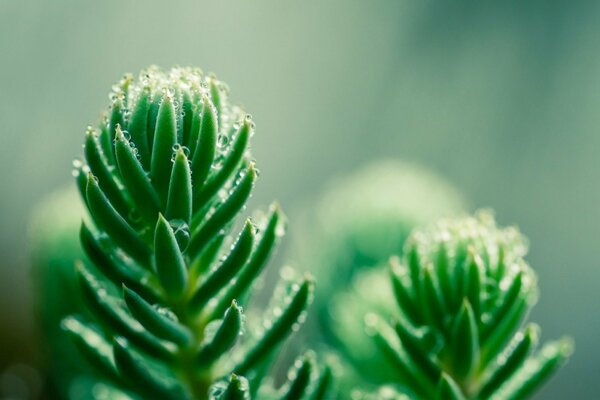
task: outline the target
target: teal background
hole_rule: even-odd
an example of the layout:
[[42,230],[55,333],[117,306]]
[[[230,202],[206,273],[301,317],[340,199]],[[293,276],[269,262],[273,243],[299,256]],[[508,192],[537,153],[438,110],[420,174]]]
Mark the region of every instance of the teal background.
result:
[[[397,157],[429,166],[459,187],[474,207],[493,206],[502,225],[517,223],[532,242],[529,261],[539,274],[541,298],[531,317],[542,326],[544,339],[571,333],[578,347],[570,363],[537,397],[545,399],[596,399],[600,390],[600,294],[600,264],[597,252],[600,239],[600,3],[592,1],[391,1],[342,0],[289,2],[275,1],[104,1],[5,1],[0,2],[0,370],[17,362],[36,363],[27,240],[28,221],[32,208],[43,196],[70,179],[71,160],[80,154],[84,130],[107,104],[109,87],[126,71],[136,72],[147,65],[195,65],[214,72],[232,87],[232,98],[251,112],[258,127],[252,148],[261,173],[252,203],[264,206],[277,197],[288,211],[303,207],[337,177],[380,157]],[[291,216],[289,241],[293,240],[295,219]]]

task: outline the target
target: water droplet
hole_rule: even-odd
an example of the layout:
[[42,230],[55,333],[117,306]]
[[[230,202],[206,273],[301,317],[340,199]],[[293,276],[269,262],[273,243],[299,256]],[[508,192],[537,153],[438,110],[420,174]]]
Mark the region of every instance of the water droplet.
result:
[[223,134],[219,134],[217,141],[217,146],[221,148],[223,148],[227,146],[229,142],[229,138],[228,136]]

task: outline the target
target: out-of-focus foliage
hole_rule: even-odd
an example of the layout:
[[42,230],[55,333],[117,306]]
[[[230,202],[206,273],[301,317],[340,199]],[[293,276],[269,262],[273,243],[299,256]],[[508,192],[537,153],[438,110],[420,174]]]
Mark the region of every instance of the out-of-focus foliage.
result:
[[[43,200],[34,212],[29,230],[32,265],[32,274],[34,279],[36,314],[42,341],[40,348],[44,351],[44,360],[41,370],[46,380],[45,385],[47,395],[53,398],[72,399],[91,398],[92,389],[97,380],[93,371],[85,367],[85,363],[69,338],[60,327],[61,320],[71,313],[88,313],[81,301],[77,301],[79,293],[75,269],[75,261],[82,258],[84,254],[77,239],[78,230],[85,212],[74,185],[55,192]],[[99,391],[111,390],[107,388],[98,388]]]
[[384,315],[392,316],[395,309],[392,293],[387,282],[386,262],[389,257],[402,253],[404,241],[414,227],[430,223],[443,216],[458,214],[463,210],[463,200],[456,190],[439,176],[423,167],[390,159],[372,163],[328,185],[326,192],[298,220],[305,224],[298,229],[292,257],[301,265],[311,269],[319,281],[319,292],[316,297],[317,321],[310,321],[304,333],[315,340],[322,340],[342,353],[341,366],[347,366],[340,385],[347,395],[359,380],[372,383],[383,382],[394,376],[380,367],[383,361],[371,341],[364,340],[364,315],[375,310]]
[[367,327],[381,353],[386,356],[395,374],[395,380],[411,398],[447,400],[472,399],[520,400],[531,396],[572,353],[572,339],[566,338],[546,344],[538,351],[539,329],[535,324],[523,325],[527,314],[537,300],[538,292],[536,275],[524,259],[528,249],[526,241],[516,228],[498,228],[492,215],[487,212],[480,212],[474,217],[452,220],[441,220],[431,228],[416,230],[407,241],[404,257],[391,260],[391,282],[400,311],[390,320],[370,313],[366,319]]

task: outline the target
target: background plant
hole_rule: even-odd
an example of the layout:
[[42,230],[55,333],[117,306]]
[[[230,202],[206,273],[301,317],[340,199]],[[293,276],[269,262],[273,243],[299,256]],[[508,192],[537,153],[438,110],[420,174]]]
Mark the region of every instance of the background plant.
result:
[[548,343],[538,350],[539,328],[534,324],[521,325],[537,298],[536,276],[524,259],[527,252],[527,242],[515,228],[498,228],[491,214],[480,211],[475,217],[439,221],[433,228],[416,230],[407,241],[404,257],[391,260],[392,284],[399,309],[391,324],[373,314],[367,316],[368,327],[382,353],[387,356],[396,374],[396,382],[402,385],[401,391],[407,391],[411,398],[428,399],[522,399],[530,397],[542,384],[572,353],[572,341],[567,338]]
[[326,344],[325,352],[332,351],[338,354],[344,372],[339,378],[341,391],[347,398],[355,387],[381,384],[393,379],[394,374],[381,366],[386,360],[377,350],[373,342],[365,339],[363,321],[366,313],[373,312],[389,317],[395,314],[396,307],[391,288],[388,283],[387,260],[393,255],[402,254],[404,242],[414,227],[432,223],[442,216],[455,215],[463,211],[464,202],[457,190],[440,176],[422,166],[393,159],[383,159],[365,165],[352,172],[329,183],[324,191],[300,213],[294,234],[290,258],[302,268],[309,267],[315,274],[319,283],[319,290],[315,299],[315,312],[310,315],[299,339]]
[[[79,263],[77,270],[82,292],[94,316],[94,323],[78,316],[69,317],[62,322],[80,350],[108,381],[128,395],[167,398],[214,398],[244,398],[256,394],[275,354],[283,341],[304,319],[307,305],[311,302],[314,283],[311,277],[284,283],[272,310],[266,313],[259,329],[246,322],[240,304],[246,302],[253,281],[259,276],[284,230],[283,216],[277,205],[272,205],[267,216],[246,221],[234,237],[235,218],[242,212],[258,173],[248,151],[248,144],[254,130],[252,119],[239,108],[230,104],[226,85],[197,69],[177,68],[164,72],[152,66],[141,73],[137,80],[127,75],[112,88],[110,110],[103,118],[98,129],[88,128],[84,145],[85,162],[76,162],[74,174],[93,223],[82,223],[80,238],[89,262]],[[287,398],[296,398],[309,392],[321,399],[331,378],[329,372],[318,373],[313,356],[304,356],[298,362],[288,382],[277,393],[267,387],[264,392]],[[245,328],[244,341],[238,340]]]

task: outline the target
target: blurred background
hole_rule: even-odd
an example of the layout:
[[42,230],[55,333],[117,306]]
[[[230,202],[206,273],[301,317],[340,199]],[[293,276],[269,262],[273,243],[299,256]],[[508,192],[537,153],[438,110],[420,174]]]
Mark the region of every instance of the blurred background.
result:
[[125,72],[135,72],[148,65],[194,65],[215,73],[232,87],[232,100],[248,108],[258,126],[252,149],[262,173],[252,203],[264,206],[277,197],[290,215],[290,242],[294,236],[294,210],[302,208],[339,177],[377,158],[399,158],[427,166],[457,186],[473,207],[493,206],[501,224],[517,224],[532,242],[529,261],[539,275],[541,298],[531,317],[543,327],[544,339],[573,334],[577,348],[570,362],[537,397],[544,399],[595,399],[600,391],[600,347],[597,339],[600,333],[600,266],[597,250],[600,240],[600,3],[592,1],[401,1],[312,1],[143,2],[105,1],[100,4],[63,0],[18,2],[0,1],[0,369],[19,363],[35,364],[37,355],[28,254],[27,228],[31,210],[46,194],[70,181],[71,160],[80,154],[85,126],[97,123],[99,112],[107,106],[109,88]]

